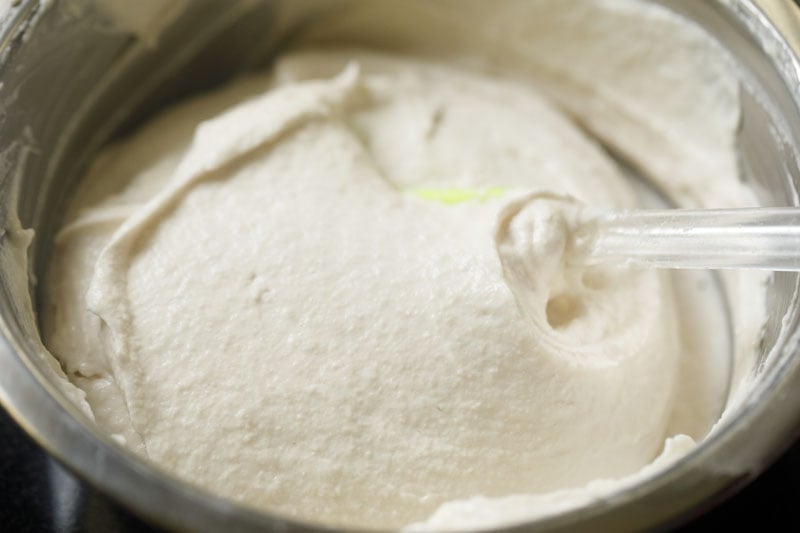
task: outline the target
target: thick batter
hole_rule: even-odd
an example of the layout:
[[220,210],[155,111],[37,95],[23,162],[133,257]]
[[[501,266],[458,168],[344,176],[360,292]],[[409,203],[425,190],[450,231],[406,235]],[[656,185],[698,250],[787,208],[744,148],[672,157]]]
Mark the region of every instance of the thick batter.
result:
[[[393,528],[412,524],[437,528],[508,522],[558,510],[613,488],[614,482],[586,483],[633,475],[655,459],[670,436],[667,456],[685,450],[706,433],[723,399],[718,386],[703,382],[703,363],[720,343],[699,338],[696,330],[720,325],[712,315],[693,329],[681,317],[682,306],[708,310],[707,296],[661,272],[567,268],[563,260],[565,229],[547,208],[515,217],[519,202],[530,194],[619,209],[636,206],[637,198],[623,174],[600,147],[530,84],[421,59],[346,49],[284,55],[269,75],[247,79],[173,108],[100,156],[83,182],[61,230],[47,288],[44,340],[74,384],[84,391],[97,423],[127,446],[172,473],[219,494],[274,511],[330,525]],[[675,197],[718,202],[714,184],[690,188],[678,179]],[[471,201],[441,203],[429,198],[454,189],[473,192]],[[748,194],[725,189],[735,204],[751,201]],[[735,180],[722,158],[717,168]]]

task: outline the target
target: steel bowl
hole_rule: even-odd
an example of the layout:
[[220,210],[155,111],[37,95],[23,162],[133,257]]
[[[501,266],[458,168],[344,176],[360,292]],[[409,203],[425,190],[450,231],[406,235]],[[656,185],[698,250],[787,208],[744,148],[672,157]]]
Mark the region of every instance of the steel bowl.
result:
[[[90,2],[29,0],[14,3],[0,19],[0,351],[0,403],[44,449],[87,482],[149,522],[172,529],[199,531],[319,530],[282,517],[247,509],[181,482],[132,455],[96,428],[56,387],[30,318],[38,297],[35,280],[41,278],[49,257],[49,242],[69,194],[93,154],[114,136],[121,135],[170,102],[220,83],[245,70],[263,66],[305,26],[348,4],[348,0],[291,0],[292,17],[285,17],[289,0],[191,1],[154,41],[138,39],[118,28]],[[646,482],[574,511],[526,524],[513,529],[545,531],[638,530],[679,523],[705,510],[752,480],[794,441],[800,426],[800,337],[797,274],[776,274],[767,288],[769,314],[754,379],[747,396],[715,431],[687,456]],[[770,20],[749,0],[660,0],[663,5],[699,23],[734,56],[741,74],[742,124],[738,139],[743,169],[767,205],[798,205],[797,189],[800,182],[800,62]],[[26,245],[19,224],[38,234],[25,256],[18,253]]]

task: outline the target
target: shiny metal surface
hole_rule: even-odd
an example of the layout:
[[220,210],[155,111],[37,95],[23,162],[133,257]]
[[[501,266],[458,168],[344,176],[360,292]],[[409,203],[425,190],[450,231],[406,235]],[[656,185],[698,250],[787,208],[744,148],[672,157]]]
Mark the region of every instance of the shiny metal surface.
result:
[[[15,208],[24,226],[35,228],[38,236],[30,253],[33,274],[40,277],[48,258],[47,241],[78,174],[98,147],[170,101],[220,82],[241,71],[261,65],[305,23],[349,2],[291,1],[302,8],[294,26],[280,25],[278,14],[284,2],[261,1],[239,11],[228,2],[197,0],[162,37],[157,48],[149,50],[130,38],[111,31],[99,13],[88,10],[79,15],[57,3],[42,13],[36,0],[12,8],[0,21],[0,221],[8,229]],[[765,333],[757,384],[739,411],[697,449],[655,479],[576,512],[516,528],[549,531],[587,531],[640,529],[680,521],[754,477],[790,443],[800,427],[800,360],[798,353],[798,276],[781,273],[768,288],[771,314]],[[180,530],[206,531],[307,530],[311,527],[250,511],[172,479],[134,457],[99,432],[50,383],[23,319],[24,303],[12,284],[27,279],[27,271],[6,267],[0,275],[0,402],[45,449],[95,486],[157,524]],[[796,188],[800,182],[800,63],[766,17],[748,0],[661,0],[664,5],[700,22],[734,54],[742,71],[743,121],[739,140],[744,175],[756,185],[767,205],[798,205]],[[24,38],[29,25],[36,25],[35,37]],[[9,244],[7,235],[0,240],[0,250]],[[202,23],[209,31],[194,31]]]

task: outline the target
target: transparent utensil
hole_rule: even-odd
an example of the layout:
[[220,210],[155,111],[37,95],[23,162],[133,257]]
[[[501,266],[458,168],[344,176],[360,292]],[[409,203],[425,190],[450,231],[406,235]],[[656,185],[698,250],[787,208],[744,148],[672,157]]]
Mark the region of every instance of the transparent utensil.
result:
[[615,265],[632,267],[686,269],[757,269],[779,271],[800,271],[800,208],[765,208],[694,210],[681,209],[649,210],[603,213],[591,217],[576,230],[570,261],[575,264],[592,265]]

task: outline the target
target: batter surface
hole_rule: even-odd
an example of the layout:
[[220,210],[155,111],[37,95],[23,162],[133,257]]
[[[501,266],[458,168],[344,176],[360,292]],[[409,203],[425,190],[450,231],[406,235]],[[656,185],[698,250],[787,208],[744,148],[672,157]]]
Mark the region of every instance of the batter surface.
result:
[[[172,108],[100,156],[79,188],[57,240],[43,320],[46,344],[85,396],[98,425],[128,447],[172,473],[223,496],[296,517],[339,526],[382,528],[495,524],[552,512],[614,487],[614,482],[586,483],[634,475],[666,449],[666,456],[682,453],[707,432],[723,400],[724,388],[706,382],[708,357],[729,348],[696,332],[720,324],[709,292],[661,272],[566,268],[563,259],[566,228],[549,208],[514,210],[524,198],[560,196],[580,204],[622,209],[638,204],[630,183],[600,146],[532,85],[416,57],[343,49],[287,53],[269,74],[244,80]],[[713,198],[715,185],[692,188],[678,182],[676,197]],[[454,189],[476,197],[449,205],[429,198]],[[686,308],[709,311],[695,326],[686,324]]]

